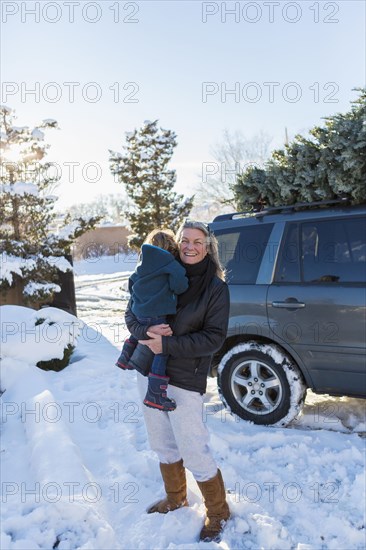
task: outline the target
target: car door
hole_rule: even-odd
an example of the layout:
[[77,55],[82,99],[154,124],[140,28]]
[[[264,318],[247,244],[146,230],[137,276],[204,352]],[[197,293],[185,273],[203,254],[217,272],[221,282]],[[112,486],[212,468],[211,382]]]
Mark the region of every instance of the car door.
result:
[[314,390],[319,392],[350,395],[366,395],[365,358],[366,321],[365,316],[366,281],[366,245],[365,241],[366,229],[365,216],[341,216],[336,219],[321,219],[288,223],[279,253],[273,284],[268,288],[267,301],[268,319],[276,338],[294,352],[307,372]]
[[[267,246],[273,227],[273,223],[259,223],[255,220],[247,220],[244,224],[241,220],[217,224],[212,223],[211,228],[218,240],[220,260],[226,272],[226,280],[228,284],[230,293],[230,314],[228,336],[259,336],[263,334],[268,335],[268,326],[266,302],[266,298],[269,279],[259,285],[257,281],[264,256],[270,260]],[[272,259],[272,272],[273,270],[273,257]]]

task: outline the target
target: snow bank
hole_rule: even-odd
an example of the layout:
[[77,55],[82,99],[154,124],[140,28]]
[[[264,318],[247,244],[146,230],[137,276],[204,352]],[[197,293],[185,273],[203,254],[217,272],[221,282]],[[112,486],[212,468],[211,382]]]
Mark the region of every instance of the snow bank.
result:
[[[78,332],[77,318],[56,308],[45,308],[37,312],[24,307],[4,306],[0,308],[2,334],[1,362],[2,366],[2,438],[3,452],[1,546],[2,550],[28,550],[56,548],[63,550],[107,550],[120,548],[113,529],[105,517],[104,505],[101,501],[100,487],[84,464],[82,455],[70,432],[71,418],[65,414],[71,404],[67,399],[58,400],[53,389],[53,377],[61,373],[46,372],[35,367],[35,363],[55,356],[55,352],[69,342],[75,345]],[[34,323],[43,319],[39,326]]]
[[[48,307],[37,311],[25,307],[8,305],[0,307],[1,329],[1,359],[10,358],[35,366],[39,361],[47,361],[53,359],[63,359],[64,351],[69,345],[75,346],[81,327],[83,323],[71,314],[56,308]],[[2,380],[6,387],[8,370],[4,369]]]

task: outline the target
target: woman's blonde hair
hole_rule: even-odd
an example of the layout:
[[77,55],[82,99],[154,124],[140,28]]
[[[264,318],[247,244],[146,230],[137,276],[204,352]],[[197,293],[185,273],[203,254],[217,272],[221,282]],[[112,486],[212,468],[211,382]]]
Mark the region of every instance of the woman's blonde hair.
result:
[[169,229],[155,229],[149,233],[145,239],[144,244],[151,244],[158,247],[168,251],[172,254],[177,257],[178,255],[178,246],[176,241],[175,236],[173,231]]
[[216,267],[216,274],[220,279],[225,280],[225,271],[221,264],[219,257],[218,248],[218,242],[216,238],[213,233],[211,233],[207,225],[202,222],[197,221],[193,220],[185,220],[179,228],[176,234],[176,241],[178,244],[181,242],[183,230],[186,229],[197,229],[201,231],[205,236],[207,251],[210,256]]

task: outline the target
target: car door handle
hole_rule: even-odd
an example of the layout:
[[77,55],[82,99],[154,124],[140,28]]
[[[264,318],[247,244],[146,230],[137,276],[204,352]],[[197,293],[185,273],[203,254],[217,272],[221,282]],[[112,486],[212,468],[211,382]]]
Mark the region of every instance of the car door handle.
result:
[[298,301],[289,299],[289,301],[273,301],[272,304],[273,307],[278,308],[295,309],[304,308],[306,304],[302,302],[298,302]]

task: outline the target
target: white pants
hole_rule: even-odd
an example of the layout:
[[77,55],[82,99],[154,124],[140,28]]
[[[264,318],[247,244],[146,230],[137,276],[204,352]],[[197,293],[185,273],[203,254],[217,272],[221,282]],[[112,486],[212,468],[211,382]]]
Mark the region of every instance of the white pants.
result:
[[[203,419],[203,397],[198,392],[190,391],[170,385],[168,389],[168,396],[176,401],[177,408],[169,413],[146,407],[142,403],[142,407],[151,449],[157,453],[160,462],[167,464],[174,463],[182,459],[186,468],[190,470],[197,481],[206,481],[214,477],[217,472],[217,466],[209,447],[209,433]],[[137,373],[137,382],[142,401],[145,397],[148,378]]]

